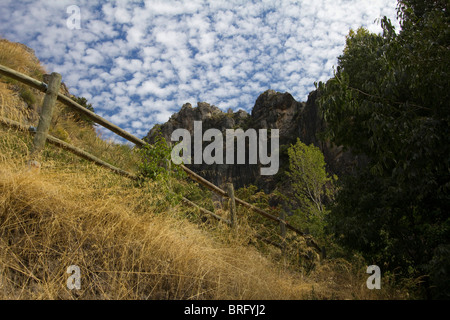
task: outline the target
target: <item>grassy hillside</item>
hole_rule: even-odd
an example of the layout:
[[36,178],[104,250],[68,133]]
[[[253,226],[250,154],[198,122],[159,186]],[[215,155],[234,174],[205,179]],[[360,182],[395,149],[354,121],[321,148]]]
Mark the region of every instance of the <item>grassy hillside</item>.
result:
[[[341,259],[323,261],[307,271],[299,265],[294,252],[293,258],[283,259],[279,250],[254,242],[252,230],[244,218],[251,213],[239,209],[242,223],[235,234],[227,226],[202,218],[193,208],[187,208],[168,195],[168,188],[188,190],[197,186],[175,181],[149,181],[139,184],[105,170],[52,146],[44,148],[41,171],[30,170],[27,164],[32,139],[29,135],[0,126],[0,299],[368,299],[405,298],[405,293],[389,286],[389,277],[383,277],[383,290],[368,290],[366,286],[365,262],[354,258],[351,263]],[[51,130],[52,134],[126,170],[136,172],[138,157],[132,149],[100,139],[92,127],[79,122],[69,110],[58,104]],[[0,104],[1,115],[27,124],[36,125],[36,112],[43,96],[30,89],[29,93],[23,94],[24,86],[0,76]],[[0,40],[0,63],[38,78],[46,72],[24,46]],[[77,265],[81,272],[81,290],[69,290],[65,284],[69,276],[66,271],[70,265]]]

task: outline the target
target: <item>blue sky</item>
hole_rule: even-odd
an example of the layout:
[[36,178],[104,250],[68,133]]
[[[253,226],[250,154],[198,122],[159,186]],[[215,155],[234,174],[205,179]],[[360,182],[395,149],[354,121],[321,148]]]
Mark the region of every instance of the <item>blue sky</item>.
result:
[[[75,0],[43,1],[1,0],[0,5],[0,36],[9,40],[23,43],[32,48],[48,72],[59,72],[72,94],[86,97],[100,115],[139,137],[144,137],[154,124],[164,122],[187,101],[195,106],[200,100],[215,105],[225,111],[230,108],[236,111],[242,109],[250,112],[258,95],[268,89],[290,93],[299,101],[305,101],[309,92],[314,89],[314,81],[324,81],[331,77],[338,58],[344,48],[345,38],[351,28],[366,27],[377,34],[381,29],[376,19],[386,16],[396,22],[396,0],[234,1],[167,0],[163,1],[99,1]],[[80,10],[80,29],[69,29],[66,22],[72,13],[66,9],[75,4]]]

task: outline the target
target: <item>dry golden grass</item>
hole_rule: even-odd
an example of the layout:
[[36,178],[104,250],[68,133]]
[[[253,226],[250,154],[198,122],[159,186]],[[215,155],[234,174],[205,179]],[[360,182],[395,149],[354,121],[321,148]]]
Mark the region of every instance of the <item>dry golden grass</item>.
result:
[[[23,123],[30,124],[36,124],[37,115],[35,113],[33,108],[28,106],[23,100],[20,96],[20,88],[12,86],[4,82],[0,81],[0,116]],[[42,95],[35,93],[39,100],[39,104]]]
[[33,52],[28,49],[23,45],[19,43],[11,42],[5,39],[0,38],[0,64],[4,65],[15,70],[26,74],[32,77],[38,78],[45,73],[45,69],[41,65],[39,61],[35,56]]
[[[245,224],[234,235],[225,225],[214,228],[201,227],[185,218],[186,208],[166,202],[167,195],[159,183],[149,183],[142,187],[135,186],[132,182],[70,155],[63,156],[48,146],[45,151],[47,155],[39,174],[28,169],[26,155],[30,139],[15,132],[2,129],[0,143],[0,299],[264,299],[373,299],[402,298],[399,292],[388,290],[376,292],[365,288],[365,270],[343,261],[325,262],[307,275],[299,268],[273,259],[278,254],[267,251],[265,256],[253,246],[247,245],[248,231]],[[69,276],[66,271],[70,265],[79,265],[81,272],[81,290],[68,290],[66,283]]]
[[[98,138],[98,134],[93,127],[74,120],[74,113],[62,104],[57,101],[49,134],[83,149],[100,158],[114,165],[129,171],[135,171],[137,158],[130,148],[107,141]],[[44,94],[21,83],[4,76],[0,76],[0,116],[28,125],[37,126],[38,120],[38,114]],[[0,64],[4,65],[18,71],[26,74],[36,79],[42,80],[42,76],[46,72],[32,52],[23,45],[0,38]]]
[[[46,174],[42,172],[38,175],[24,169],[16,171],[3,165],[0,173],[1,247],[0,262],[3,281],[0,292],[4,299],[65,299],[69,298],[96,299],[266,299],[301,298],[309,286],[288,275],[281,278],[268,261],[251,248],[239,247],[228,247],[215,241],[187,221],[161,215],[153,215],[151,207],[137,209],[141,197],[153,197],[148,193],[129,187],[129,191],[116,193],[113,186],[98,189],[98,182],[91,178],[96,168],[85,168],[91,174]],[[79,265],[82,275],[82,290],[71,292],[66,288],[65,282],[68,276],[65,272],[69,265]],[[102,179],[108,179],[108,174],[102,173]]]
[[[4,76],[0,76],[0,116],[6,117],[23,123],[36,124],[37,116],[36,112],[41,102],[43,95],[38,90],[28,87],[21,83]],[[8,67],[42,81],[42,77],[46,72],[32,52],[28,50],[25,46],[19,43],[11,42],[5,39],[0,38],[0,64]]]
[[[217,241],[186,220],[154,213],[160,209],[142,206],[143,196],[150,205],[154,197],[160,196],[134,187],[127,181],[87,164],[79,168],[79,172],[45,172],[45,165],[39,174],[28,171],[23,161],[12,164],[2,160],[0,174],[0,265],[2,277],[1,298],[8,299],[187,299],[292,299],[303,297],[310,287],[295,276],[287,273],[283,275],[254,249],[240,246],[231,247]],[[66,270],[69,265],[79,265],[82,276],[82,290],[69,292],[65,283],[68,277]]]

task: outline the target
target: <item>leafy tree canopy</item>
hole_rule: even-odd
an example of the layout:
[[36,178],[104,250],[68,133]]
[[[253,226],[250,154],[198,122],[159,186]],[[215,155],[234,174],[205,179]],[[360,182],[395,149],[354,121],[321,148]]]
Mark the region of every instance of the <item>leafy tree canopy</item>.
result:
[[320,94],[319,105],[327,126],[325,137],[337,144],[351,149],[354,153],[365,154],[370,159],[368,166],[362,169],[353,177],[346,179],[330,216],[334,233],[345,246],[362,251],[374,263],[407,276],[428,275],[429,286],[435,289],[427,291],[437,297],[448,297],[450,284],[450,221],[449,217],[450,199],[450,110],[449,105],[450,25],[448,10],[449,2],[445,0],[434,1],[402,0],[398,2],[398,15],[402,29],[397,33],[387,17],[381,20],[382,34],[373,34],[362,28],[351,32],[347,37],[345,50],[339,58],[335,76],[326,83],[317,84]]

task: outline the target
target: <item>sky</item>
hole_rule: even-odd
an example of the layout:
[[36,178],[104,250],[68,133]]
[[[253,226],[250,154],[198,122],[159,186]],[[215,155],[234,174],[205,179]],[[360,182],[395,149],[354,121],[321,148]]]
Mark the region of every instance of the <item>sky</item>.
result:
[[[309,92],[315,89],[314,82],[325,81],[333,75],[333,66],[337,66],[337,57],[342,53],[349,30],[363,26],[376,33],[381,32],[379,19],[386,16],[396,23],[396,0],[329,0],[301,1],[281,0],[277,1],[197,0],[133,1],[63,0],[0,0],[0,36],[11,41],[23,43],[33,49],[47,71],[60,73],[71,94],[87,98],[98,114],[140,138],[145,136],[154,124],[165,122],[186,103],[207,102],[225,111],[229,109],[251,111],[258,96],[268,89],[291,93],[297,101],[306,101]],[[102,132],[106,138],[115,139],[112,135]]]

